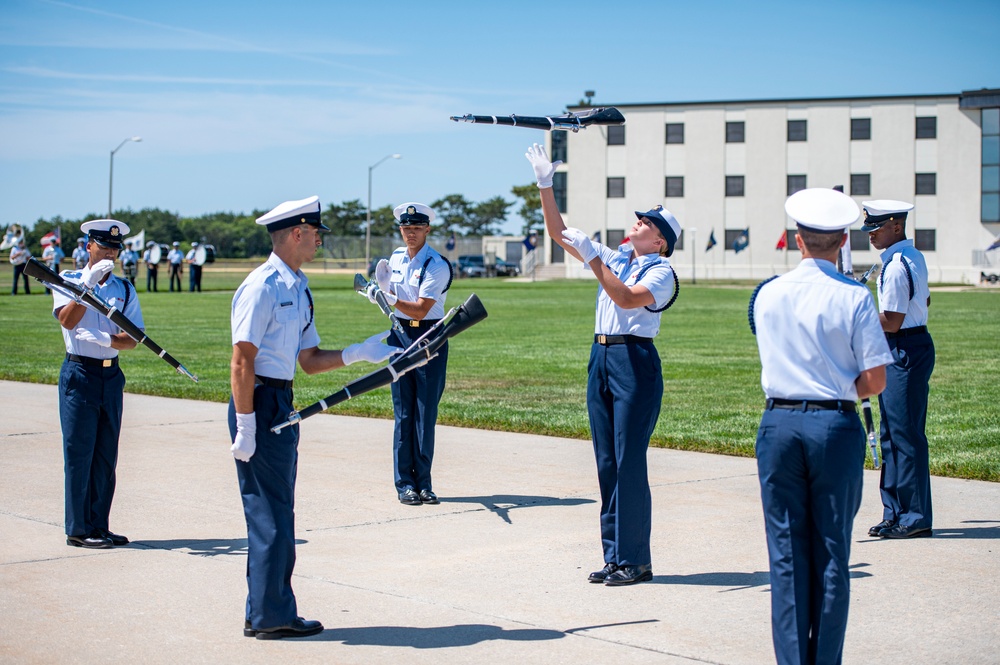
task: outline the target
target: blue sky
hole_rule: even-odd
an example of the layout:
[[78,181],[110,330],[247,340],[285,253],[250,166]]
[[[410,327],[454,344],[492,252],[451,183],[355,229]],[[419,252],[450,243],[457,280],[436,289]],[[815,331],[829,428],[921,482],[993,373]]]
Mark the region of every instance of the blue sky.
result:
[[[541,131],[451,123],[447,117],[461,113],[551,115],[580,100],[585,90],[595,90],[594,104],[676,101],[944,93],[1000,85],[1000,2],[595,2],[403,2],[215,1],[146,3],[103,0],[0,0],[0,226],[59,215],[70,218],[107,210],[109,153],[126,137],[139,135],[143,142],[126,144],[115,156],[114,207],[158,207],[185,215],[270,208],[283,201],[318,194],[324,203],[367,198],[368,167],[389,154],[400,153],[403,159],[385,161],[373,171],[373,206],[434,199],[456,192],[476,201],[498,195],[511,199],[510,187],[533,181],[523,150],[543,135]],[[515,216],[507,229],[520,228]]]

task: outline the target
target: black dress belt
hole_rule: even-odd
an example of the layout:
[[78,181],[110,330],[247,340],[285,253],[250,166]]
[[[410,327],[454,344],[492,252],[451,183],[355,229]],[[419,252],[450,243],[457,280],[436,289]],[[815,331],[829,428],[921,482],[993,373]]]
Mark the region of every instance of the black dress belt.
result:
[[857,409],[855,401],[841,400],[798,400],[773,398],[766,401],[766,409],[782,409],[808,411],[827,410],[831,410],[851,412],[856,412]]
[[277,389],[287,390],[292,388],[293,384],[293,380],[284,380],[261,376],[259,375],[255,375],[255,379],[257,384]]
[[67,353],[66,358],[67,360],[88,366],[97,367],[113,367],[118,365],[118,357],[106,359],[102,359],[83,356]]
[[426,329],[431,327],[441,319],[431,320],[425,319],[421,320],[407,319],[398,319],[401,325],[405,328],[409,328]]
[[906,337],[927,333],[927,326],[916,326],[910,328],[902,329],[895,332],[886,332],[885,334],[887,339],[890,339]]
[[633,335],[609,335],[595,334],[594,338],[594,342],[602,345],[633,344],[652,342],[653,338],[642,337]]

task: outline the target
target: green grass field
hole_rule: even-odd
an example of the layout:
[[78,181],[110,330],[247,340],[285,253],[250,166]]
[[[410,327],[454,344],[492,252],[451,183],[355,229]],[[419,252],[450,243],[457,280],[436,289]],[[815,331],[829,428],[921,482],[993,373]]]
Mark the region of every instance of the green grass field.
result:
[[[489,311],[489,318],[451,341],[447,390],[441,404],[439,422],[452,425],[590,439],[585,402],[586,367],[593,330],[595,282],[574,280],[523,283],[495,280],[456,280],[447,302],[454,307],[475,290]],[[665,388],[663,407],[652,441],[656,446],[751,456],[763,399],[755,342],[747,327],[746,308],[752,286],[683,286],[678,303],[664,314],[657,346],[662,357]],[[972,290],[934,293],[930,325],[937,349],[928,423],[933,474],[1000,481],[1000,389],[996,334],[1000,327],[1000,292]],[[242,274],[205,272],[204,293],[145,293],[139,289],[148,334],[202,380],[197,385],[178,374],[143,347],[121,354],[130,392],[217,401],[228,401],[230,344],[229,315],[232,291],[242,279]],[[64,347],[48,296],[10,297],[6,288],[0,299],[0,379],[56,384]],[[351,275],[318,274],[309,276],[315,297],[316,322],[324,348],[341,348],[387,327],[387,322],[374,306],[351,291]],[[373,367],[363,363],[324,375],[296,377],[296,403],[300,408],[328,395]],[[332,412],[384,418],[393,416],[387,387],[339,404]]]

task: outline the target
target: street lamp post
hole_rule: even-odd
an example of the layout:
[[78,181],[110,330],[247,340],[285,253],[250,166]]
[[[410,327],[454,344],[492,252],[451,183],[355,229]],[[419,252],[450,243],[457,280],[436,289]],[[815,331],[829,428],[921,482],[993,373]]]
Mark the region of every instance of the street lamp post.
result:
[[692,226],[689,230],[691,234],[692,260],[692,284],[696,284],[696,256],[697,252],[696,233],[696,228]]
[[142,139],[138,135],[125,139],[114,149],[110,153],[109,186],[108,218],[111,218],[112,212],[112,201],[113,179],[113,163],[115,153],[123,147],[127,142],[140,142]]
[[365,266],[365,270],[367,270],[371,260],[370,242],[371,238],[371,209],[372,187],[372,171],[383,162],[389,159],[399,159],[403,156],[400,154],[391,154],[384,157],[374,164],[368,167],[368,193],[366,223],[366,243]]

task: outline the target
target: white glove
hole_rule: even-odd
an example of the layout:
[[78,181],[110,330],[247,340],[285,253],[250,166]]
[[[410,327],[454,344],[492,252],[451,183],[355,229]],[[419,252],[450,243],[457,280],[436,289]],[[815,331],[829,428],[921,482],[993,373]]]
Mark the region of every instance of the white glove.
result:
[[248,462],[255,452],[256,446],[255,436],[256,432],[256,424],[255,413],[245,414],[236,413],[237,433],[234,442],[231,447],[231,451],[235,459],[245,462]]
[[554,163],[550,162],[544,147],[536,143],[527,149],[529,150],[524,154],[531,164],[535,174],[537,182],[537,186],[541,189],[553,187],[553,176],[558,166],[562,164],[562,160]]
[[381,259],[376,266],[375,273],[375,277],[379,287],[382,291],[388,294],[390,287],[390,279],[391,273],[386,259]]
[[86,288],[91,289],[95,287],[105,276],[113,270],[114,264],[113,260],[106,259],[98,262],[92,267],[88,266],[83,268],[81,275],[82,281]]
[[111,348],[111,337],[109,333],[99,330],[91,330],[84,328],[77,328],[75,337],[77,340],[94,343],[102,347]]
[[378,284],[372,282],[366,290],[366,294],[370,302],[377,305],[376,297],[376,293],[381,292],[385,298],[386,304],[390,306],[395,305],[398,299],[396,296],[380,288]]
[[401,352],[401,348],[390,346],[382,343],[389,335],[391,331],[387,330],[369,338],[363,342],[350,345],[342,350],[342,359],[345,366],[361,360],[372,363],[379,363]]
[[567,243],[571,245],[582,258],[584,263],[587,264],[597,256],[597,252],[587,234],[576,228],[568,227],[562,232],[563,238]]

